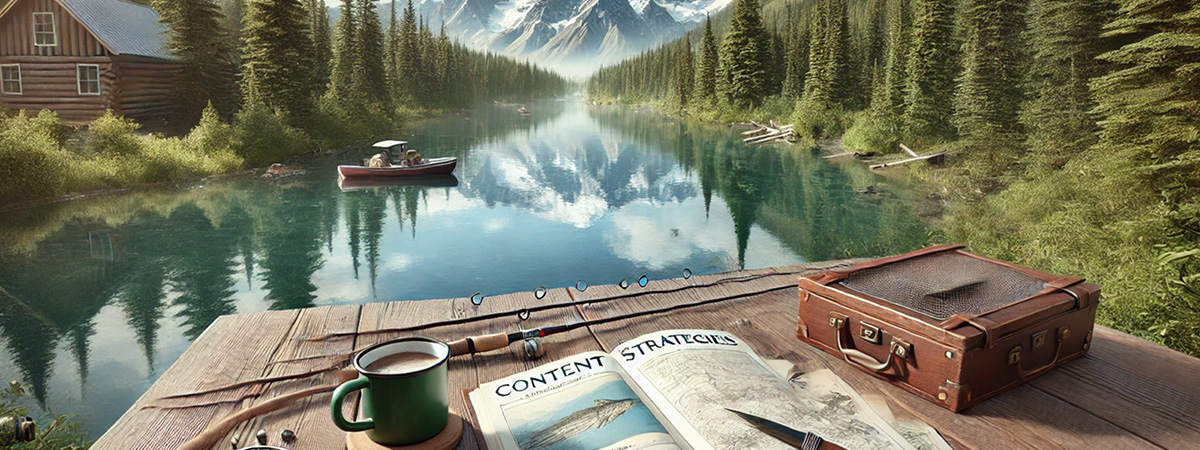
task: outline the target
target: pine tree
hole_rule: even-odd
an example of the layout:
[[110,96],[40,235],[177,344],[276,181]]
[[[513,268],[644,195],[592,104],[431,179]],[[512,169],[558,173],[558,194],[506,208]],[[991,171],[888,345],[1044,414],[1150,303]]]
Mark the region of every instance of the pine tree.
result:
[[798,23],[789,43],[785,80],[782,90],[784,98],[793,101],[802,99],[805,89],[805,79],[810,67],[810,48],[811,32],[807,14],[802,14],[803,19],[789,18],[789,22]]
[[317,88],[319,93],[328,88],[331,75],[331,62],[333,58],[332,41],[329,24],[328,9],[322,0],[309,0],[310,29],[312,33],[313,47],[313,82]]
[[1020,37],[1024,24],[1025,0],[969,0],[967,4],[967,27],[965,51],[963,55],[963,72],[958,81],[954,121],[959,133],[971,149],[988,152],[986,159],[995,164],[1005,165],[1018,147],[1015,142],[1018,131],[1017,113],[1021,100],[1021,72],[1025,66],[1021,63]]
[[696,79],[696,96],[706,101],[713,101],[716,96],[716,81],[719,63],[716,41],[712,31],[711,19],[706,18],[705,26],[700,51],[700,57]]
[[895,123],[900,120],[906,108],[906,92],[908,84],[908,71],[912,34],[911,30],[912,22],[912,11],[908,0],[889,0],[887,16],[887,46],[883,85],[883,92],[879,96],[881,103],[873,106],[875,111],[890,122]]
[[223,112],[228,113],[232,103],[229,94],[232,90],[233,82],[230,72],[229,54],[231,50],[225,30],[221,24],[223,17],[220,7],[213,0],[195,0],[184,2],[165,0],[156,0],[153,5],[159,11],[161,20],[171,30],[167,48],[180,59],[183,68],[178,73],[174,92],[177,106],[176,117],[181,123],[189,126],[197,124],[206,105],[211,101],[226,108]]
[[767,68],[769,61],[769,51],[765,28],[763,27],[758,0],[736,0],[729,30],[723,39],[720,58],[720,76],[725,98],[735,105],[744,106],[757,105],[765,95]]
[[417,85],[421,82],[419,70],[421,63],[421,51],[415,12],[411,0],[408,0],[399,34],[399,62],[398,73],[400,82],[401,98],[396,101],[410,102],[423,100],[420,96],[421,88]]
[[692,49],[689,40],[685,38],[680,40],[676,53],[678,55],[675,62],[673,82],[674,88],[674,103],[678,106],[680,111],[683,112],[689,104],[692,98],[692,91],[694,84],[694,77],[695,69],[693,65]]
[[371,103],[386,105],[390,104],[384,63],[385,55],[382,27],[380,20],[375,8],[374,0],[356,0],[358,17],[355,43],[354,60],[354,83],[355,89],[361,97]]
[[354,78],[356,54],[355,46],[357,39],[356,9],[352,0],[343,0],[340,7],[341,15],[336,24],[333,46],[334,59],[331,67],[330,86],[330,93],[338,105],[347,109],[354,109],[361,102],[354,87]]
[[912,47],[909,56],[907,99],[904,120],[906,129],[911,136],[924,137],[948,136],[954,133],[949,123],[953,112],[954,64],[955,45],[953,41],[954,13],[955,0],[915,0],[916,9]]
[[[862,70],[859,78],[862,86],[861,97],[872,100],[876,97],[874,92],[882,86],[883,72],[886,64],[885,59],[885,51],[888,32],[886,17],[888,0],[870,0],[868,7],[868,21],[862,58]],[[892,0],[896,2],[901,0]]]
[[1089,112],[1095,107],[1088,85],[1091,79],[1099,75],[1104,68],[1095,58],[1104,51],[1106,43],[1100,36],[1102,26],[1111,16],[1113,5],[1107,1],[1034,0],[1030,8],[1030,29],[1025,40],[1031,46],[1031,59],[1026,76],[1028,95],[1021,113],[1021,120],[1028,137],[1027,143],[1034,156],[1048,163],[1061,167],[1070,156],[1081,153],[1096,142],[1096,124]]
[[847,5],[845,0],[824,0],[821,5],[812,34],[812,38],[810,46],[809,69],[805,82],[805,99],[816,105],[844,104],[850,101],[851,93],[849,87],[851,83],[848,60],[848,42],[849,38]]
[[[1106,187],[1116,192],[1149,188],[1153,193],[1142,205],[1162,201],[1173,215],[1190,210],[1189,217],[1172,217],[1179,223],[1195,220],[1200,197],[1200,116],[1200,72],[1194,68],[1200,67],[1200,6],[1194,2],[1181,2],[1169,0],[1122,1],[1119,16],[1106,26],[1106,35],[1133,40],[1128,45],[1100,55],[1100,59],[1120,68],[1093,81],[1092,90],[1098,105],[1094,111],[1100,115],[1100,139],[1094,150],[1103,155],[1112,155],[1127,162],[1119,165],[1141,181],[1141,185],[1124,183]],[[1200,241],[1200,234],[1191,232],[1193,246]]]
[[253,0],[248,2],[243,35],[243,91],[248,103],[260,103],[281,113],[294,125],[303,125],[311,120],[313,109],[313,96],[310,71],[312,44],[304,6],[297,0]]
[[386,34],[385,43],[386,47],[385,70],[390,95],[394,98],[400,98],[399,84],[400,85],[399,73],[400,29],[399,18],[397,14],[396,1],[391,0],[390,19],[388,30]]

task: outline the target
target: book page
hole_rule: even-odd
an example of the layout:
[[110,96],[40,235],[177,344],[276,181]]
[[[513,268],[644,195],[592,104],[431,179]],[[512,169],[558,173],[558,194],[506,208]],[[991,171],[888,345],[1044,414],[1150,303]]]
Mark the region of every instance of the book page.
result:
[[587,352],[540,366],[534,369],[482,385],[470,394],[488,448],[494,450],[521,450],[544,449],[554,450],[595,449],[630,450],[676,450],[680,448],[667,430],[631,387],[622,368],[610,355],[602,352]]
[[650,334],[618,345],[611,355],[619,360],[649,402],[654,404],[689,447],[700,449],[789,449],[793,447],[758,430],[727,409],[733,409],[772,420],[801,431],[810,432],[850,450],[862,449],[867,450],[883,449],[912,450],[911,446],[901,438],[895,438],[873,426],[846,416],[844,402],[820,396],[802,398],[787,380],[776,373],[738,337],[721,331],[701,330],[674,330]]

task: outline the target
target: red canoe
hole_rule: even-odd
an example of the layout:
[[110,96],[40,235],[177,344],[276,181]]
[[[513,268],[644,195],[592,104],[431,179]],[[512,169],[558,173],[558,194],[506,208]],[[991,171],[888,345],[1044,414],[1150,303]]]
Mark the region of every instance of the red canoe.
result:
[[394,165],[387,167],[374,168],[358,165],[338,165],[338,172],[341,177],[401,177],[414,176],[443,175],[452,173],[457,166],[457,158],[452,157],[444,158],[430,158],[424,163],[414,167],[409,167]]

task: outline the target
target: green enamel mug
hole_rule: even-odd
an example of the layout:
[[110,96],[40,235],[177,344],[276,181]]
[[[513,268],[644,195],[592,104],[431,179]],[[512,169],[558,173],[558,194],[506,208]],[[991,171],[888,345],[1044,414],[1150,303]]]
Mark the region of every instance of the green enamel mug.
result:
[[[351,432],[364,432],[374,442],[389,446],[409,445],[426,441],[441,432],[447,424],[449,412],[449,393],[447,365],[451,350],[445,343],[425,337],[407,337],[378,344],[359,352],[353,359],[353,364],[359,375],[357,379],[346,382],[336,388],[331,401],[332,418],[338,428]],[[348,394],[361,389],[361,421],[350,421],[343,416],[343,401]]]

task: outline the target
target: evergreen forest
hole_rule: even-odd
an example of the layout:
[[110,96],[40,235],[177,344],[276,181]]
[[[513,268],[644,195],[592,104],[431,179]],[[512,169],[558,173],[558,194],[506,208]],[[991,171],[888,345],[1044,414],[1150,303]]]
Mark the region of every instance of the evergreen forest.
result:
[[[141,125],[110,113],[88,125],[79,136],[52,111],[4,111],[0,106],[0,204],[39,199],[58,195],[207,176],[286,161],[294,157],[397,134],[406,122],[418,117],[466,108],[487,101],[515,101],[559,97],[574,87],[568,80],[530,63],[469,49],[417,18],[411,2],[403,5],[392,2],[385,13],[369,0],[344,0],[341,5],[341,18],[331,26],[323,0],[150,0],[169,30],[168,48],[183,66],[177,73],[174,113],[148,135]],[[385,31],[379,14],[390,14],[394,19]]]
[[1200,38],[1200,2],[1171,0],[773,0],[736,0],[734,6],[685,37],[598,72],[587,81],[588,94],[594,101],[656,104],[670,112],[723,123],[773,119],[790,124],[813,146],[869,153],[896,153],[901,142],[923,153],[948,152],[948,168],[915,167],[907,174],[947,208],[936,240],[966,244],[977,253],[1058,273],[1082,275],[1105,288],[1100,323],[1200,356]]

